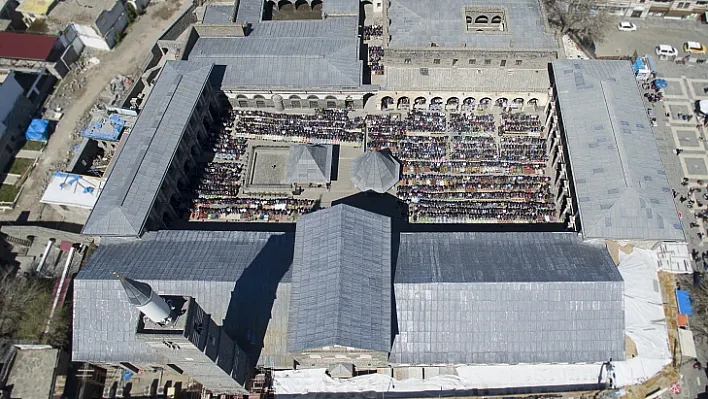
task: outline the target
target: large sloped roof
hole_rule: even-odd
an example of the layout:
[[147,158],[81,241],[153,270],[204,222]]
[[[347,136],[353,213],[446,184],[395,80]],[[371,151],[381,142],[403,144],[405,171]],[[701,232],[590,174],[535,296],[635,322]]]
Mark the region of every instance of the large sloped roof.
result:
[[[463,47],[475,49],[512,49],[517,50],[540,49],[558,49],[558,43],[552,33],[546,32],[539,0],[390,0],[388,15],[391,21],[389,29],[391,47],[430,47],[432,42],[441,47]],[[465,6],[504,7],[508,22],[506,34],[481,34],[467,31],[464,10]]]
[[352,162],[350,174],[351,180],[356,187],[362,191],[373,191],[383,193],[387,191],[399,181],[400,171],[400,164],[387,153],[376,151],[367,151]]
[[295,21],[257,24],[250,35],[246,37],[203,37],[198,39],[189,55],[189,60],[216,64],[224,67],[224,74],[221,84],[221,89],[262,87],[273,88],[328,88],[359,87],[362,82],[362,63],[359,59],[359,41],[357,37],[357,18],[341,17],[320,21]]
[[644,103],[635,81],[631,65],[628,61],[567,60],[552,62],[554,83],[556,89],[580,214],[582,235],[588,238],[667,240],[681,240],[685,238],[651,126],[648,120]]
[[297,183],[326,183],[330,182],[332,162],[332,155],[333,149],[331,145],[321,145],[300,144],[291,146],[286,171],[286,181],[288,184]]
[[211,74],[212,65],[175,61],[166,63],[126,141],[120,148],[114,160],[114,166],[102,191],[83,229],[83,234],[103,236],[139,236],[142,232],[161,186],[194,108]]
[[[72,358],[77,361],[159,363],[164,359],[134,336],[139,312],[128,301],[120,281],[110,273],[115,272],[148,284],[160,295],[192,296],[206,312],[247,350],[243,337],[261,339],[272,315],[288,316],[273,310],[289,299],[276,296],[279,282],[289,286],[290,276],[288,271],[291,264],[294,238],[292,234],[252,232],[161,231],[144,233],[142,239],[116,240],[104,239],[75,280]],[[262,348],[266,355],[275,352],[270,348]],[[270,321],[279,325],[288,321]]]
[[300,217],[297,224],[293,265],[292,287],[288,333],[289,351],[294,352],[336,345],[386,352],[390,351],[391,327],[391,225],[389,218],[345,205],[337,206]]
[[588,244],[572,233],[403,233],[401,237],[394,283],[395,301],[399,331],[391,351],[390,362],[415,364],[526,363],[593,362],[624,358],[624,308],[622,279],[604,247]]

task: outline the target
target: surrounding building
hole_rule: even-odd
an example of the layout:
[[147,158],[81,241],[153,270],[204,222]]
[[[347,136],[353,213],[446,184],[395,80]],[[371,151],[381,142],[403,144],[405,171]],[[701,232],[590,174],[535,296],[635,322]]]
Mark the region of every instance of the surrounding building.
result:
[[669,19],[700,19],[708,9],[708,2],[703,0],[631,0],[627,1],[619,0],[605,0],[604,5],[611,14],[635,18],[658,17],[663,17]]
[[59,365],[60,351],[47,345],[16,345],[9,347],[9,351],[3,351],[0,361],[0,392],[4,397],[30,399],[45,399],[54,397],[56,379],[60,369]]
[[8,163],[24,141],[23,136],[27,127],[30,123],[32,114],[36,108],[29,97],[36,97],[32,95],[36,89],[36,81],[31,83],[32,87],[27,88],[23,87],[22,83],[27,85],[26,81],[36,77],[33,75],[29,75],[13,72],[9,72],[0,85],[0,169],[4,168]]
[[79,54],[71,47],[67,48],[58,37],[24,33],[0,32],[0,71],[14,71],[37,74],[49,73],[59,79],[63,78],[69,71],[69,66],[77,59]]

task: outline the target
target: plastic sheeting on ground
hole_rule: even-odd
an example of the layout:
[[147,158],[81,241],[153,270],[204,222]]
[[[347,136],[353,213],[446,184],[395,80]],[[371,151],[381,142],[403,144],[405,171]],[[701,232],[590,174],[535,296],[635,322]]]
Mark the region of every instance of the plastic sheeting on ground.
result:
[[690,297],[688,292],[683,290],[676,290],[676,296],[678,307],[679,313],[689,316],[693,314],[692,309]]
[[49,133],[48,129],[49,121],[42,119],[33,119],[30,124],[26,131],[25,135],[26,141],[48,141]]
[[[587,364],[531,364],[509,365],[472,365],[455,367],[456,375],[441,375],[428,379],[416,379],[396,380],[386,375],[374,374],[336,381],[325,374],[325,369],[317,369],[290,371],[278,371],[274,373],[274,386],[277,394],[298,394],[322,392],[391,392],[457,390],[493,388],[529,387],[594,384],[607,381],[602,363]],[[624,361],[613,361],[615,387],[621,387],[644,382],[659,372],[672,361],[668,345],[668,334],[657,272],[658,262],[657,254],[650,250],[635,248],[631,254],[619,253],[619,270],[625,282],[625,332],[636,344],[638,356]]]

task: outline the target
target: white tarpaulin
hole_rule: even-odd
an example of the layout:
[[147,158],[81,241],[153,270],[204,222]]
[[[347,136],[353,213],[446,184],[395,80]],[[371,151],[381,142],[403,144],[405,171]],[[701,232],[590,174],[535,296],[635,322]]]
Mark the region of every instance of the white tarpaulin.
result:
[[701,114],[708,115],[708,100],[700,100],[699,103],[699,107],[698,107]]
[[683,329],[678,329],[678,334],[681,351],[682,356],[690,358],[697,358],[696,348],[692,331]]
[[[278,371],[274,373],[274,386],[277,394],[301,394],[315,392],[366,392],[448,390],[466,390],[470,389],[594,384],[605,382],[606,378],[602,363],[588,364],[553,364],[481,365],[459,366],[455,368],[457,375],[440,375],[427,379],[416,379],[396,380],[383,374],[372,374],[344,380],[335,380],[325,374],[325,369],[318,369],[291,371]],[[658,260],[655,251],[635,248],[631,254],[619,253],[619,270],[625,282],[625,323],[626,333],[636,344],[638,356],[624,361],[613,361],[615,379],[614,386],[619,387],[640,383],[649,379],[671,362],[663,304],[657,272]]]

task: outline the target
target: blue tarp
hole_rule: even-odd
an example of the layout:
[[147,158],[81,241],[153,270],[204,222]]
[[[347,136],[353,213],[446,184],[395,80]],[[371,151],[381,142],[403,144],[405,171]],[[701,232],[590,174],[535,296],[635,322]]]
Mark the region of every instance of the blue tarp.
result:
[[661,88],[665,88],[668,86],[668,82],[666,80],[662,79],[656,79],[654,82],[654,86],[661,89]]
[[642,70],[646,68],[646,67],[642,58],[638,56],[633,65],[633,70],[636,74],[639,70]]
[[30,124],[26,131],[25,137],[27,141],[48,141],[49,134],[48,129],[49,121],[42,119],[33,119]]
[[680,290],[676,290],[676,295],[678,306],[679,312],[680,314],[689,315],[693,315],[692,308],[689,293],[686,291]]
[[85,137],[98,140],[117,141],[127,121],[121,119],[116,113],[107,118],[102,118],[98,121],[89,125],[87,128],[82,131],[82,136]]

